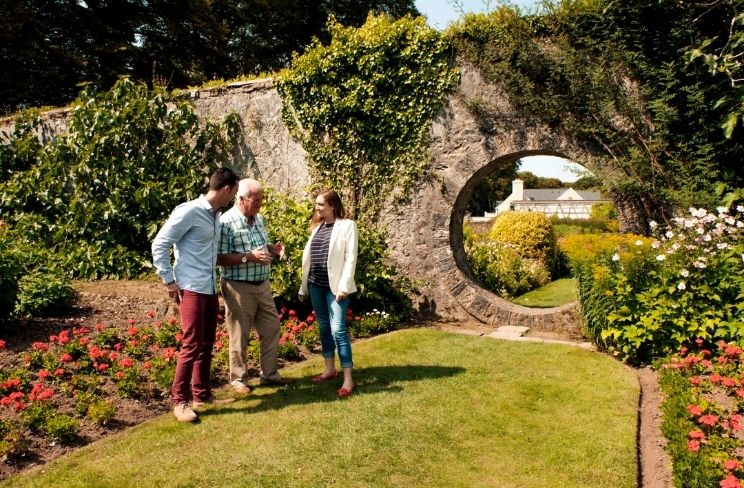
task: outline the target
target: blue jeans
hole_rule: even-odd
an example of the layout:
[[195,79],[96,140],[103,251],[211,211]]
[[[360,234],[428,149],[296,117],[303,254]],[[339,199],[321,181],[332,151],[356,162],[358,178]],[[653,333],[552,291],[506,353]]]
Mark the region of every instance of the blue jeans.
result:
[[337,303],[335,296],[328,287],[324,287],[309,283],[309,293],[316,315],[324,358],[333,358],[337,347],[341,368],[353,368],[351,345],[346,325],[346,312],[349,301],[348,297]]

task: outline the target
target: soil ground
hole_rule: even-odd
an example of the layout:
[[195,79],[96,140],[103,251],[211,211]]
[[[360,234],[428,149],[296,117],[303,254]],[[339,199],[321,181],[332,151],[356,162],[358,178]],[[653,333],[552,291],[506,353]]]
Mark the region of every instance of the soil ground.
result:
[[[155,310],[163,316],[172,315],[174,311],[161,283],[150,281],[109,281],[81,282],[73,283],[77,296],[73,308],[62,317],[26,320],[9,336],[7,331],[0,331],[0,338],[8,340],[8,348],[0,352],[0,368],[16,367],[18,355],[36,341],[46,341],[50,335],[73,327],[90,326],[99,322],[109,325],[126,324],[127,319],[142,319],[149,310]],[[666,488],[672,486],[671,463],[664,449],[665,441],[660,430],[662,418],[660,407],[662,401],[655,372],[649,368],[636,370],[641,390],[638,415],[639,421],[638,442],[639,488]],[[83,426],[79,441],[67,446],[41,444],[37,441],[32,447],[33,456],[12,462],[0,459],[0,481],[21,471],[49,461],[63,454],[110,434],[135,425],[168,411],[170,407],[167,398],[145,402],[121,399],[112,392],[112,398],[118,398],[116,419],[105,426]],[[455,329],[475,335],[490,333],[493,329],[473,324],[458,324],[439,322],[415,325],[446,329]],[[531,331],[531,335],[545,338],[571,340],[554,332],[546,333]]]

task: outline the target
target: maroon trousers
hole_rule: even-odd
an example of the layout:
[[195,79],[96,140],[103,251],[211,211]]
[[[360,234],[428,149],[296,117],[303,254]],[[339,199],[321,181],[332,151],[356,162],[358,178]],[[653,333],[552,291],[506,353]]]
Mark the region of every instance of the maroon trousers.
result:
[[179,308],[181,317],[183,339],[179,354],[171,392],[173,405],[191,401],[192,399],[205,400],[211,398],[210,373],[213,345],[215,340],[218,309],[218,298],[216,294],[209,295],[183,290]]

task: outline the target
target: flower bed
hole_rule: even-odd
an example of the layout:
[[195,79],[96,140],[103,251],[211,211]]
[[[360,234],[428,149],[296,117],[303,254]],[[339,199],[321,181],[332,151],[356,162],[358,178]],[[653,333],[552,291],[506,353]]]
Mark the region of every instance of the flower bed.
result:
[[744,488],[744,414],[744,352],[737,344],[720,342],[714,347],[706,347],[702,340],[698,338],[694,352],[683,348],[662,365],[661,384],[665,397],[663,408],[665,415],[662,429],[669,442],[668,449],[673,461],[675,485],[681,487],[701,487]]

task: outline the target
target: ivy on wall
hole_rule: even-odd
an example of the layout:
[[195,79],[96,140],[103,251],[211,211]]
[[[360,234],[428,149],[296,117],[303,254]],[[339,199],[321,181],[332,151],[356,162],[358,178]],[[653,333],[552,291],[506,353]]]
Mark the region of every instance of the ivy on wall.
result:
[[302,55],[293,57],[292,67],[281,72],[277,81],[277,88],[283,100],[283,117],[292,134],[298,138],[309,155],[311,171],[316,188],[335,187],[346,197],[345,201],[358,218],[375,219],[379,214],[381,200],[387,197],[405,199],[426,174],[429,164],[425,153],[431,121],[443,104],[446,95],[459,81],[459,72],[452,64],[448,45],[437,32],[427,26],[424,19],[407,17],[395,21],[384,15],[371,15],[360,29],[345,27],[331,19],[328,26],[333,40],[326,47],[317,42]]

